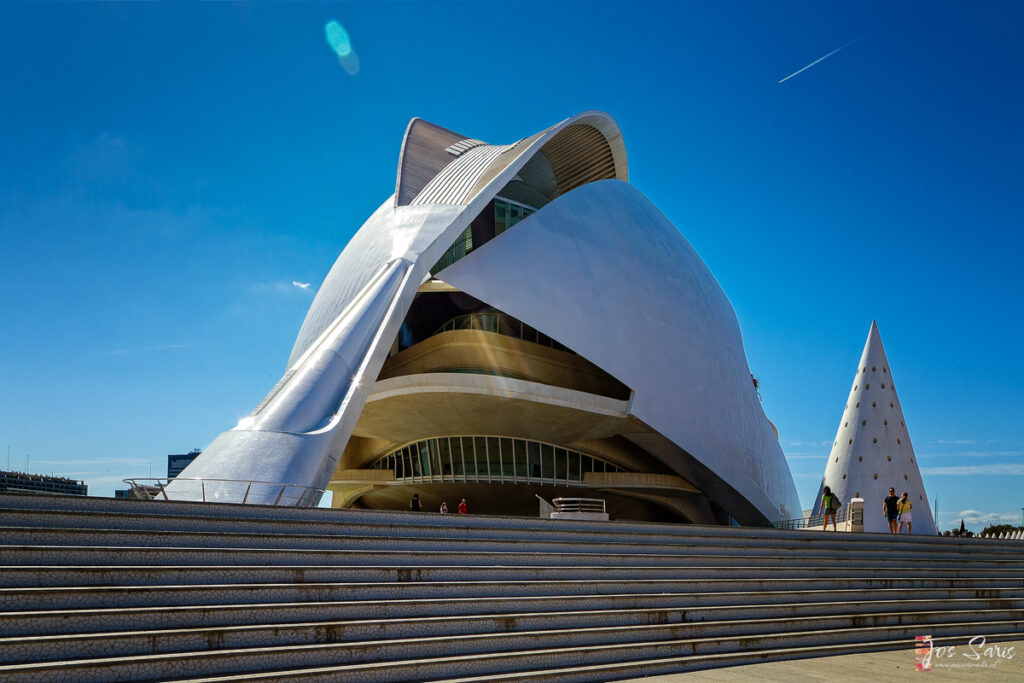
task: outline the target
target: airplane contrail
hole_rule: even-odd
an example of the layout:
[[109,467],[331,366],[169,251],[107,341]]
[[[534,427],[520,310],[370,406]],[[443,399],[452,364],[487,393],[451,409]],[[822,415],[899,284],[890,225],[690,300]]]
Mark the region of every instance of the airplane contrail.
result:
[[850,41],[807,65],[795,72],[781,79],[778,83],[781,83],[795,76],[812,67],[858,41],[864,36],[862,35]]

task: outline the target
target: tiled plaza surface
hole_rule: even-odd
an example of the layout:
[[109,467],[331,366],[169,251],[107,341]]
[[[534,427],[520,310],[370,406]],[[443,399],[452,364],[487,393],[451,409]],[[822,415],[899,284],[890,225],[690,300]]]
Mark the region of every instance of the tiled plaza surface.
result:
[[925,683],[981,681],[988,683],[1019,683],[1024,680],[1024,640],[991,644],[999,647],[1005,657],[986,656],[981,646],[976,648],[981,657],[976,661],[963,655],[971,650],[965,645],[957,645],[952,657],[933,658],[930,671],[915,671],[915,649],[907,649],[765,663],[635,679],[627,682],[644,681],[648,683],[734,683],[754,681],[778,683],[812,683],[895,681],[906,683]]

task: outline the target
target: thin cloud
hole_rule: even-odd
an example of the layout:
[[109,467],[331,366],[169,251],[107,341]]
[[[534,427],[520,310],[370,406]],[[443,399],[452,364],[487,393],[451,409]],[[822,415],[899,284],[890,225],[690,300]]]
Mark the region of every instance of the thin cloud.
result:
[[837,53],[856,42],[860,40],[863,36],[859,36],[836,49],[828,53],[793,73],[778,81],[780,84],[793,77],[814,66]]
[[939,439],[936,443],[943,444],[964,445],[968,445],[976,443],[975,440],[970,439],[966,439],[950,440]]
[[1006,463],[1002,464],[974,465],[921,468],[921,474],[936,476],[966,476],[985,475],[1018,476],[1024,475],[1024,463]]
[[101,353],[100,357],[108,357],[150,352],[171,351],[194,347],[199,344],[191,342],[189,343],[173,343],[129,349],[118,349]]
[[829,447],[833,444],[832,440],[811,441],[793,440],[786,440],[785,443],[790,446],[797,447]]
[[292,281],[292,285],[303,290],[307,290],[311,287],[311,283],[305,283],[297,281]]
[[953,522],[957,523],[962,519],[966,526],[983,528],[987,526],[999,524],[1018,524],[1020,521],[1020,513],[986,512],[982,512],[975,510],[964,510],[948,518]]
[[975,450],[952,452],[939,452],[935,453],[923,452],[919,453],[919,458],[946,457],[971,458],[1000,457],[1014,457],[1024,455],[1024,451],[1018,450],[993,450],[989,451]]
[[[110,465],[117,466],[129,465],[136,466],[141,463],[148,466],[149,462],[148,460],[135,457],[114,457],[112,458],[88,458],[88,464],[94,466]],[[57,466],[62,467],[71,465],[75,466],[79,466],[83,464],[83,458],[32,458],[32,465],[49,466]],[[159,459],[159,456],[154,456],[154,459]]]

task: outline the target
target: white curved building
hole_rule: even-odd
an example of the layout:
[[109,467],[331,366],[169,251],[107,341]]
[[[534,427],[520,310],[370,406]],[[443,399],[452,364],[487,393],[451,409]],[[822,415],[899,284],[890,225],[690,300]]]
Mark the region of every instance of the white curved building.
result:
[[[420,494],[426,510],[467,498],[472,512],[535,514],[536,495],[604,497],[614,517],[752,524],[799,517],[800,507],[788,466],[751,380],[734,311],[717,282],[680,232],[629,183],[625,147],[617,123],[603,112],[585,112],[511,145],[489,145],[415,118],[409,125],[402,145],[395,191],[356,233],[327,275],[299,333],[284,376],[246,419],[219,436],[181,476],[206,479],[206,499],[240,499],[240,485],[212,480],[280,482],[333,489],[335,506],[406,507],[413,491]],[[271,502],[281,491],[245,485],[248,502]],[[179,496],[198,496],[184,479],[171,484]]]

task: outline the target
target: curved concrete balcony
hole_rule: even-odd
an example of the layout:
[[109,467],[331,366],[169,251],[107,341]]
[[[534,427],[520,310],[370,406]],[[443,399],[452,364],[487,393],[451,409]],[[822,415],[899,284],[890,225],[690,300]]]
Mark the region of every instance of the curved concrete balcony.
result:
[[403,376],[442,372],[474,373],[509,377],[622,400],[628,399],[631,392],[629,388],[579,355],[548,345],[538,343],[539,339],[519,339],[502,332],[477,329],[450,329],[438,333],[388,358],[377,379],[382,380]]

